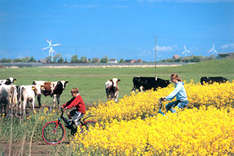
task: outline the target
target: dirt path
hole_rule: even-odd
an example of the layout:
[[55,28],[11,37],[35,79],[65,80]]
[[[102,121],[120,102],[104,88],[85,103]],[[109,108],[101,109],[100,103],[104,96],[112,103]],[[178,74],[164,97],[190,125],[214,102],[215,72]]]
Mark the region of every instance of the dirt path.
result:
[[[33,143],[31,152],[32,151],[31,155],[34,156],[47,156],[51,155],[52,149],[49,145],[36,143]],[[29,143],[25,143],[23,150],[21,149],[22,143],[20,142],[16,143],[13,143],[11,147],[11,155],[13,156],[19,156],[22,151],[23,155],[29,155]],[[8,155],[9,153],[9,142],[4,141],[0,141],[0,155],[3,156]]]

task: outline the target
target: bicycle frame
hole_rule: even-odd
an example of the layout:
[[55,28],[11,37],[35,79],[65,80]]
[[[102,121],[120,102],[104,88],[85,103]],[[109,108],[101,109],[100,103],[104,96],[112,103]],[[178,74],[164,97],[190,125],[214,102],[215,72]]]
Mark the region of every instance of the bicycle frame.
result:
[[[61,119],[68,125],[68,120],[70,119],[68,119],[63,116],[64,112],[62,109],[61,113],[62,112],[60,116],[60,118],[58,118],[57,122],[58,120],[58,125],[60,123]],[[89,117],[87,117],[82,120],[80,120],[81,126],[86,125],[84,124],[85,120]]]
[[61,118],[67,125],[67,119],[63,116],[64,112],[65,111],[61,110],[62,113],[61,114],[57,121],[59,122],[57,123],[61,123],[60,120],[61,122]]
[[[57,120],[48,122],[43,126],[42,131],[42,137],[45,142],[50,145],[55,145],[62,142],[65,139],[66,133],[65,127],[71,130],[71,133],[72,135],[76,133],[78,127],[73,127],[72,123],[70,126],[69,121],[69,119],[65,118],[63,115],[64,111],[62,109],[61,112],[62,112],[60,116]],[[80,120],[80,125],[79,127],[83,133],[84,127],[82,126],[85,126],[85,129],[88,130],[89,126],[87,126],[91,123],[95,123],[97,122],[93,120],[87,120],[90,116],[87,117]],[[57,130],[59,130],[58,132],[62,132],[61,136],[60,134],[59,134],[61,138],[55,141],[52,141],[48,140],[47,135],[47,134],[52,135],[57,135]],[[47,131],[46,128],[51,126],[48,125],[55,125],[53,126],[52,126],[50,131]],[[65,123],[66,124],[64,128],[63,123],[61,123],[61,121],[62,119]]]

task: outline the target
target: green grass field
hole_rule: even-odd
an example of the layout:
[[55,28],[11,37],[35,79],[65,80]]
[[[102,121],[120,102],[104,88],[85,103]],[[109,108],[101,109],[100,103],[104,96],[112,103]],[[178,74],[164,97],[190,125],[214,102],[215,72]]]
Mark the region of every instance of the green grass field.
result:
[[[133,67],[125,68],[80,68],[54,69],[50,68],[28,67],[27,68],[9,69],[0,69],[0,79],[4,79],[10,77],[15,77],[17,80],[16,84],[21,85],[32,84],[32,80],[46,80],[50,81],[59,80],[68,80],[69,84],[64,92],[61,97],[62,104],[70,98],[70,92],[69,92],[71,88],[78,87],[83,98],[87,104],[91,104],[106,100],[104,87],[104,83],[109,79],[113,77],[117,77],[121,79],[121,82],[119,83],[120,93],[120,97],[122,97],[129,94],[133,86],[132,81],[133,76],[155,76],[155,68],[131,68]],[[234,59],[225,59],[221,60],[215,60],[203,62],[195,64],[189,64],[177,67],[157,67],[157,76],[164,79],[169,79],[170,74],[175,72],[179,74],[184,80],[189,81],[192,79],[198,83],[201,76],[224,76],[230,80],[234,80]],[[48,104],[52,103],[52,99],[50,97],[46,97],[42,96],[42,104]]]

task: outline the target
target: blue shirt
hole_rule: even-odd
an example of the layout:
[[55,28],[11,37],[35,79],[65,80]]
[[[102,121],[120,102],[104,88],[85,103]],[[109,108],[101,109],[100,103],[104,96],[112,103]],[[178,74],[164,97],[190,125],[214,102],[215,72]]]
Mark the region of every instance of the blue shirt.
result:
[[174,91],[169,94],[166,98],[166,100],[169,100],[167,101],[174,99],[175,95],[176,97],[176,99],[182,101],[186,101],[187,99],[187,95],[184,87],[184,83],[179,81],[180,82],[176,83]]

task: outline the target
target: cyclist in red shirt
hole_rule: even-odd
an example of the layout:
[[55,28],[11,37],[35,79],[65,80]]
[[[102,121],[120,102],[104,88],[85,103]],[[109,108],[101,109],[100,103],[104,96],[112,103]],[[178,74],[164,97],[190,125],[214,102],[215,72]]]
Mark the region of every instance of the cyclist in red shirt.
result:
[[68,109],[75,108],[71,111],[70,111],[69,115],[68,115],[71,120],[72,122],[71,122],[70,122],[68,126],[71,126],[73,121],[73,123],[77,126],[80,124],[80,119],[84,116],[85,112],[85,104],[81,96],[80,96],[78,88],[73,88],[71,91],[72,97],[68,102],[61,106],[61,108],[65,110]]

